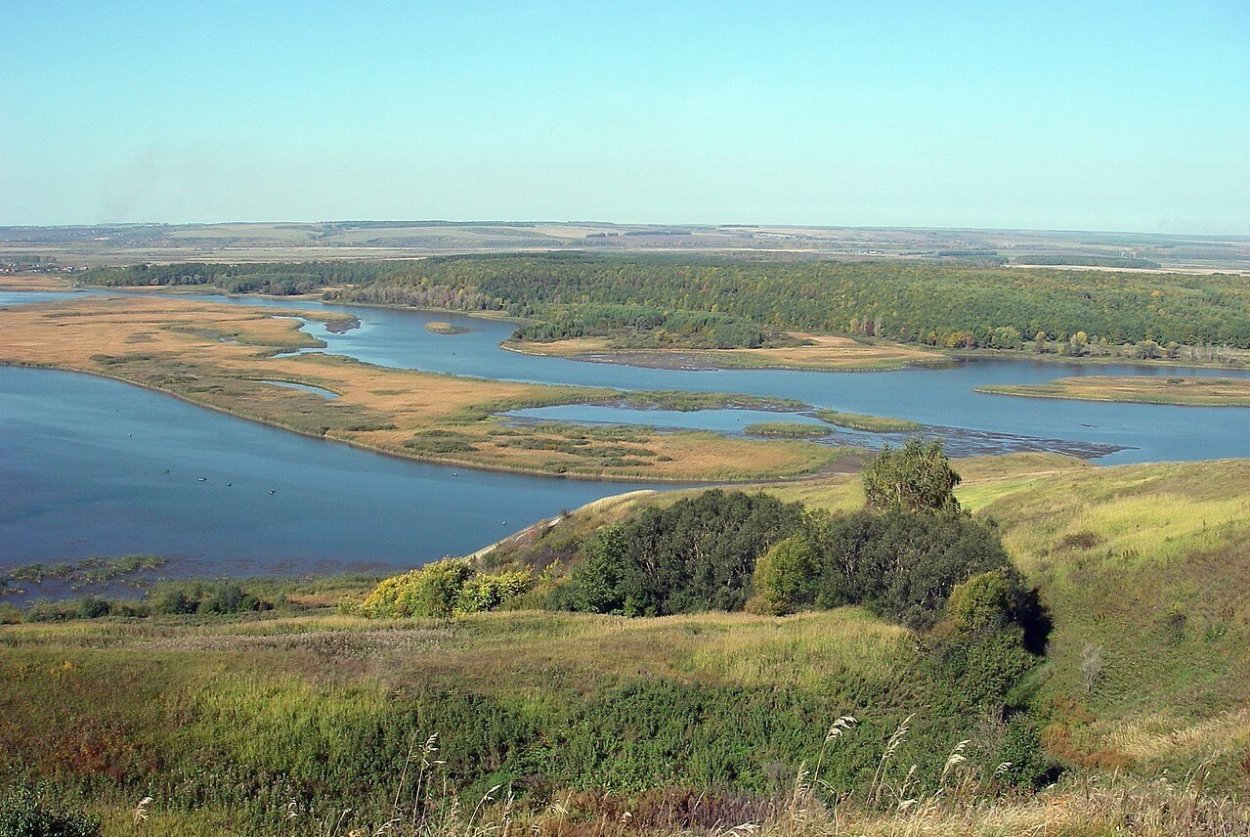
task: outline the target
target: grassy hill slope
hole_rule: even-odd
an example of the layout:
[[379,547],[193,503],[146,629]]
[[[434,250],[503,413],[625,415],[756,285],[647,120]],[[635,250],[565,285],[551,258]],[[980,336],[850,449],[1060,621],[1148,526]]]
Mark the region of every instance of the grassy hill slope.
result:
[[[361,619],[322,609],[231,617],[156,617],[0,627],[0,785],[45,780],[64,803],[100,813],[109,834],[134,834],[134,803],[151,795],[142,828],[161,834],[338,834],[378,825],[398,809],[432,833],[479,833],[534,827],[547,834],[724,832],[740,823],[766,823],[768,833],[933,834],[1241,834],[1250,829],[1245,799],[1250,787],[1250,612],[1243,589],[1250,572],[1250,461],[1095,468],[1065,457],[1030,454],[959,462],[963,505],[996,520],[1015,561],[1040,588],[1055,622],[1048,661],[1030,677],[1033,729],[969,704],[961,689],[932,669],[909,633],[853,607],[781,618],[721,613],[648,619],[528,612],[492,613],[441,621]],[[640,495],[593,509],[509,546],[495,560],[575,558],[577,534],[646,502],[672,502],[671,495]],[[1058,788],[1024,796],[995,782],[994,773],[1033,732],[1070,770]],[[767,489],[818,507],[855,508],[863,503],[857,479],[835,478]],[[829,735],[834,719],[849,713],[859,720],[841,735]]]

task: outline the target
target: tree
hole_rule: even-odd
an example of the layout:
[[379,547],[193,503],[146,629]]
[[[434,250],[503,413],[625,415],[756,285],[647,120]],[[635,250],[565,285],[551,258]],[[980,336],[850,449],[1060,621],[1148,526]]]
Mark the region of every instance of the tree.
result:
[[755,594],[746,604],[747,609],[760,614],[781,615],[793,612],[797,603],[814,598],[811,589],[820,571],[809,540],[801,534],[792,536],[776,544],[756,561],[752,584]]
[[954,488],[962,479],[951,468],[939,439],[926,444],[921,438],[913,437],[900,449],[891,448],[888,444],[864,467],[862,479],[867,505],[871,509],[885,510],[896,509],[909,512],[926,511],[959,511],[959,504],[953,492]]

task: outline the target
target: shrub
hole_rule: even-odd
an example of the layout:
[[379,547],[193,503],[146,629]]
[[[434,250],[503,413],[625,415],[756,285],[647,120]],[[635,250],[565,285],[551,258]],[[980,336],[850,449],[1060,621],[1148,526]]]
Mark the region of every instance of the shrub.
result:
[[103,833],[100,821],[81,812],[64,810],[53,804],[41,793],[28,788],[21,788],[0,798],[0,837],[100,837]]
[[777,615],[792,612],[796,602],[811,599],[810,588],[817,571],[816,557],[808,539],[801,535],[795,535],[775,545],[757,561],[753,576],[753,587],[756,594],[746,605],[754,613]]
[[428,618],[443,618],[452,616],[462,588],[472,573],[469,563],[465,559],[446,558],[416,570],[383,580],[360,605],[362,615],[377,618],[421,617]]
[[94,596],[87,596],[79,599],[77,606],[77,617],[85,619],[91,619],[103,617],[110,613],[110,604],[109,602]]
[[560,599],[574,609],[632,615],[659,615],[713,610],[741,610],[748,598],[757,559],[775,543],[800,530],[804,517],[801,504],[787,504],[762,493],[727,492],[716,489],[677,502],[665,509],[648,508],[636,520],[599,530],[588,546],[586,560],[574,568],[568,590],[563,592]]
[[965,634],[978,634],[995,633],[1003,630],[1015,620],[1019,600],[1023,594],[1018,574],[1012,568],[1003,567],[998,569],[978,574],[953,588],[946,604],[947,615],[958,632]]
[[466,580],[460,589],[454,609],[456,613],[471,613],[493,610],[513,598],[527,591],[532,587],[534,579],[532,573],[528,569],[519,571],[504,571],[492,574],[476,574]]
[[[169,586],[161,586],[150,594],[150,601],[147,605],[148,612],[171,615],[204,614],[229,614],[254,611],[272,610],[273,603],[243,590],[239,585],[230,583],[210,584],[193,582]],[[142,615],[142,608],[134,608],[132,612],[137,615]]]
[[803,590],[803,597],[791,603],[797,607],[829,608],[849,604],[863,604],[874,612],[912,628],[928,629],[940,618],[952,589],[976,574],[1008,566],[1008,558],[996,532],[980,523],[962,515],[914,514],[898,511],[879,514],[864,511],[841,515],[812,514],[810,524],[818,568],[816,577]]
[[948,458],[944,455],[941,440],[935,440],[927,444],[917,437],[908,440],[901,449],[895,449],[886,444],[877,455],[867,462],[862,473],[862,480],[868,507],[881,510],[928,511],[957,511],[960,505],[952,492],[962,479],[950,467]]

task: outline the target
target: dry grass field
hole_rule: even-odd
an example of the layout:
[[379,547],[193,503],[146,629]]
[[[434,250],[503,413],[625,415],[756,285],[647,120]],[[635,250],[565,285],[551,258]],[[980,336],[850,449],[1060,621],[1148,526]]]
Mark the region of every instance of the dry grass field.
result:
[[[589,427],[553,423],[513,426],[496,415],[518,407],[621,400],[625,395],[615,391],[509,383],[384,368],[317,353],[282,356],[283,350],[316,347],[316,341],[299,331],[298,317],[326,319],[325,313],[263,311],[178,298],[93,298],[23,307],[0,313],[5,339],[0,349],[0,362],[61,368],[103,375],[170,393],[203,405],[259,421],[400,456],[493,469],[607,478],[662,480],[728,480],[790,477],[825,469],[846,451],[799,441],[753,441],[706,433],[660,433],[643,428]],[[265,382],[294,382],[337,393],[335,400]],[[629,398],[648,403],[646,392]],[[706,406],[725,403],[712,395]]]

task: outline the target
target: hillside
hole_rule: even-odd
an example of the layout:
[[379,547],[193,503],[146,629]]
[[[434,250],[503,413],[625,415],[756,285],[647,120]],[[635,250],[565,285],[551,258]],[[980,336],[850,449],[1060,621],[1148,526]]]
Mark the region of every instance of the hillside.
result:
[[[687,828],[709,833],[752,821],[775,833],[821,833],[839,822],[846,833],[1246,834],[1250,730],[1244,696],[1250,689],[1250,616],[1242,589],[1250,571],[1250,461],[1096,468],[1055,455],[1020,455],[959,462],[961,501],[980,518],[994,517],[1014,561],[1039,588],[1055,622],[1048,656],[1011,699],[1028,711],[1007,721],[971,703],[963,685],[936,675],[909,631],[855,607],[778,617],[720,613],[640,618],[513,611],[438,620],[367,620],[318,607],[335,596],[303,599],[305,609],[227,617],[193,616],[19,624],[0,627],[0,748],[10,755],[7,778],[50,778],[70,805],[80,792],[113,834],[130,833],[133,805],[146,795],[153,834],[286,833],[285,812],[302,828],[340,835],[386,816],[395,799],[432,798],[419,812],[433,834],[534,825],[543,833],[668,833]],[[630,518],[642,505],[677,503],[674,496],[642,494],[587,510],[481,560],[498,566],[542,555],[576,561],[580,540],[595,524]],[[1065,772],[1056,787],[1034,796],[996,782],[1000,765],[1025,752],[1031,734]],[[835,478],[767,490],[815,506],[850,509],[863,505],[858,481]],[[829,736],[834,720],[849,713],[859,721]]]

